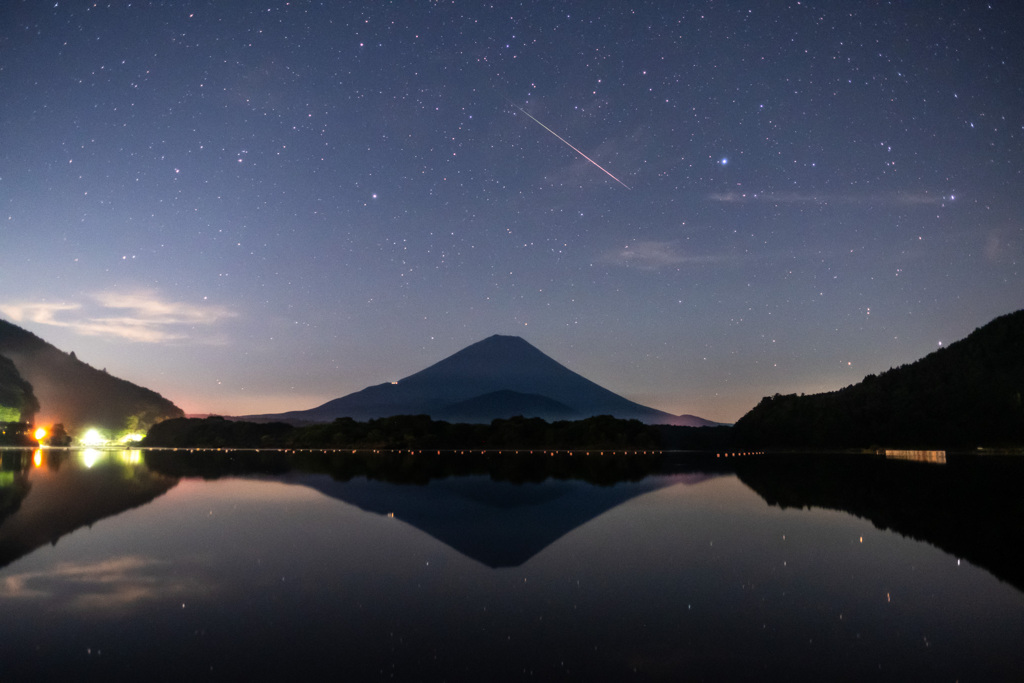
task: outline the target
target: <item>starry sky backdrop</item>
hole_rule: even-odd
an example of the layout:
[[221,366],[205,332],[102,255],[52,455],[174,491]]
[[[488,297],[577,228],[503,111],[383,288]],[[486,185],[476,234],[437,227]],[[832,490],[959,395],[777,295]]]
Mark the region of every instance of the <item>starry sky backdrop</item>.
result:
[[733,422],[767,394],[833,390],[922,356],[1000,315],[1024,307],[1024,6],[1017,2],[345,2],[44,2],[9,0],[0,10],[0,314],[96,367],[159,391],[189,412],[235,414],[307,408],[375,383],[401,378],[493,333],[518,335],[577,372],[627,397],[663,410]]

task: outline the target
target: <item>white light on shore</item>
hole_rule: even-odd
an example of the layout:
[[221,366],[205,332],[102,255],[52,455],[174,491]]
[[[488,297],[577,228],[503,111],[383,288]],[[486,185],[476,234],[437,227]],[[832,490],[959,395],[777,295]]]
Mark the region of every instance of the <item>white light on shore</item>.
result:
[[87,430],[80,440],[83,445],[90,446],[95,446],[103,444],[107,442],[96,428]]

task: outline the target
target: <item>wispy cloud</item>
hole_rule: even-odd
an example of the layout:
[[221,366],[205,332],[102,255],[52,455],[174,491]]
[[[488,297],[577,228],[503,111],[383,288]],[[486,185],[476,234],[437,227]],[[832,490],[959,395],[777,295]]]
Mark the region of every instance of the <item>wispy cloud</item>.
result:
[[219,306],[167,301],[154,292],[143,291],[134,293],[103,292],[89,296],[89,303],[16,303],[0,304],[0,311],[14,321],[68,328],[82,335],[111,337],[130,341],[148,343],[162,343],[187,340],[194,338],[198,326],[211,326],[220,321],[235,316],[234,312]]
[[728,259],[720,256],[694,255],[685,253],[676,242],[666,241],[641,241],[627,245],[620,249],[607,253],[602,260],[606,263],[645,270],[654,270],[686,264],[699,264],[718,263]]
[[115,612],[141,602],[164,600],[207,591],[194,577],[189,579],[175,579],[164,575],[167,563],[137,556],[123,556],[92,563],[60,563],[50,569],[9,575],[0,582],[0,600],[44,600],[61,602],[65,607],[94,614],[101,612]]
[[825,205],[830,204],[869,204],[908,205],[933,205],[955,201],[955,195],[939,195],[927,192],[842,193],[765,192],[744,192],[732,191],[721,193],[713,193],[708,197],[714,201],[732,203],[755,202],[782,203],[805,203]]

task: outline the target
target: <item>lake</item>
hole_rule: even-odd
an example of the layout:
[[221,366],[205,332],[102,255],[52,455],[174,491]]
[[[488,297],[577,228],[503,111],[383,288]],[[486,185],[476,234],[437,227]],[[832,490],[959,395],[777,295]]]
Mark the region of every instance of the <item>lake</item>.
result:
[[950,456],[944,464],[837,455],[716,457],[712,454],[601,456],[493,453],[331,453],[6,450],[0,473],[0,680],[385,680],[418,681],[595,680],[1021,680],[1024,669],[1024,573],[1020,559],[1024,471],[1018,458]]

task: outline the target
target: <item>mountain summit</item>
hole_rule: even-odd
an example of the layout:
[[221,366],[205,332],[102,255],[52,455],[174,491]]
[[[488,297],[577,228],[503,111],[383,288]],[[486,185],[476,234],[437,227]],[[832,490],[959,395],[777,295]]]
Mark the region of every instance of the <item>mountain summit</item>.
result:
[[326,422],[342,417],[364,420],[403,414],[428,414],[434,419],[463,422],[483,422],[520,415],[555,420],[572,420],[605,414],[624,419],[638,419],[646,423],[703,426],[716,424],[695,416],[677,416],[630,401],[600,386],[563,366],[520,337],[494,335],[469,346],[427,368],[395,382],[371,386],[309,410],[248,417],[296,422]]

